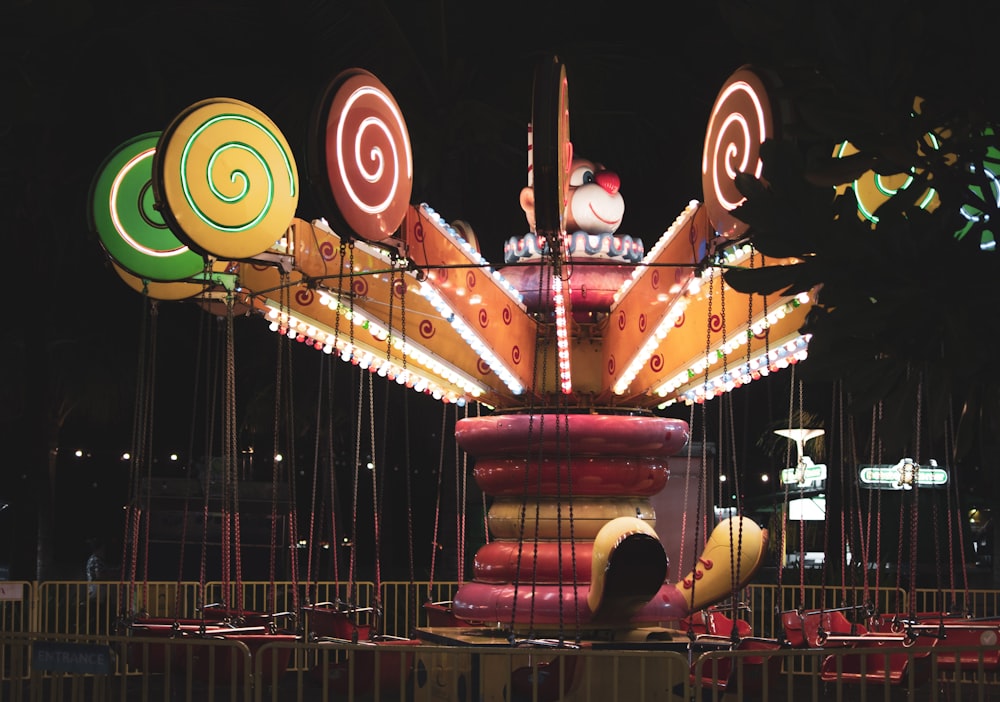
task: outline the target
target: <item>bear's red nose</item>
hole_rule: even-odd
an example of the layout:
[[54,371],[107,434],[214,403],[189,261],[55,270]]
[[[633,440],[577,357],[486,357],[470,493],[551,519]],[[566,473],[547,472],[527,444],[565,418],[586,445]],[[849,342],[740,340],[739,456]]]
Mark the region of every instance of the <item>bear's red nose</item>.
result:
[[617,193],[620,187],[620,179],[618,175],[611,171],[601,171],[595,175],[595,182],[611,194]]

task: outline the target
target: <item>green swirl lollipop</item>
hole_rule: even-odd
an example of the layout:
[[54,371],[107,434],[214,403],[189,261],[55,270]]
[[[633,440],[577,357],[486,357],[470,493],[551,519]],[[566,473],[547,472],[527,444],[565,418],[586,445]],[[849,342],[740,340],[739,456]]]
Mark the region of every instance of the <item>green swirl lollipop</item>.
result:
[[119,145],[105,160],[92,181],[88,207],[90,225],[110,258],[128,272],[140,278],[157,281],[176,281],[192,278],[206,267],[202,256],[190,249],[173,234],[154,204],[152,185],[152,166],[160,132],[152,132],[135,137]]

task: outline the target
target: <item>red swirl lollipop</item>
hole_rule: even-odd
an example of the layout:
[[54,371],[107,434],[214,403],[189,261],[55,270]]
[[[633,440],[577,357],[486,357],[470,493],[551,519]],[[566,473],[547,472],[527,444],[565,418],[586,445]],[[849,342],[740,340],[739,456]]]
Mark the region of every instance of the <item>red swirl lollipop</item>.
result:
[[728,239],[738,238],[746,231],[747,225],[730,213],[745,200],[733,181],[738,173],[747,173],[759,178],[763,169],[760,153],[761,144],[775,136],[771,99],[761,74],[746,65],[732,74],[719,92],[710,116],[704,144],[702,171],[703,194],[711,223],[719,234]]
[[380,242],[392,236],[398,229],[409,206],[412,189],[412,153],[407,128],[400,108],[387,88],[372,74],[361,69],[350,69],[338,75],[322,97],[315,112],[309,152],[312,178],[333,219],[343,228],[369,241]]

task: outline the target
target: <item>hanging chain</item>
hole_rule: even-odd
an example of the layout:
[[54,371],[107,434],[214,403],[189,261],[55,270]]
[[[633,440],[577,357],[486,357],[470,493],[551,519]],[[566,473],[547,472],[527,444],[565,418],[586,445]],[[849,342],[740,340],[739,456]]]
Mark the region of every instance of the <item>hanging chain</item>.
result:
[[[687,451],[682,505],[680,541],[678,559],[675,568],[678,569],[683,568],[685,552],[687,524],[687,507],[689,503],[690,481],[692,469],[693,442],[687,441]],[[692,403],[689,408],[689,413],[688,426],[693,428],[695,416],[694,414],[696,405]],[[678,571],[677,575],[681,575]]]
[[291,329],[288,275],[282,272],[281,277],[279,319],[287,320],[279,329],[276,348],[274,399],[272,431],[271,482],[271,525],[270,534],[268,604],[270,612],[276,612],[276,561],[278,545],[278,505],[280,464],[278,458],[281,451],[281,415],[284,377],[282,371],[285,364],[285,355],[287,347],[288,335]]
[[[524,482],[519,517],[519,527],[518,544],[510,621],[509,643],[514,644],[515,640],[514,628],[518,605],[524,544],[525,524],[527,517],[527,502],[530,491],[530,470],[533,459],[531,454],[534,446],[535,402],[539,380],[539,374],[537,365],[532,368],[532,386],[528,395],[528,425],[524,471]],[[539,269],[538,287],[541,299],[546,299],[551,293],[551,277],[546,275],[548,268],[543,264]],[[549,334],[543,336],[541,380],[541,386],[544,392],[547,371],[547,347],[550,341]],[[537,537],[540,512],[539,500],[536,493],[535,508],[535,528],[534,549],[535,555],[532,566],[532,579],[537,568]],[[538,468],[538,477],[539,481],[544,452],[542,441],[544,434],[544,414],[539,420],[538,445],[539,449]],[[534,599],[532,596],[529,611],[529,637],[533,634]],[[536,351],[535,364],[539,355]]]
[[434,600],[432,595],[434,584],[436,557],[439,547],[438,538],[441,507],[444,464],[447,409],[447,404],[442,403],[442,410],[440,435],[439,458],[437,473],[436,501],[431,544],[432,548],[430,571],[430,581],[428,587],[428,593],[429,599]]
[[[691,602],[695,602],[695,594],[696,584],[701,572],[699,568],[700,557],[697,555],[702,547],[702,533],[707,539],[707,515],[703,505],[708,493],[707,483],[709,470],[707,452],[707,403],[704,397],[701,403],[701,461],[696,511],[695,531],[694,538],[695,545],[693,562],[690,581],[686,580],[681,584],[691,590]],[[707,395],[709,369],[709,358],[711,347],[712,309],[714,294],[714,275],[710,275],[707,299],[707,317],[704,362],[703,389]],[[688,617],[688,636],[693,639],[694,635],[692,618]]]
[[317,375],[317,396],[315,418],[315,424],[316,428],[313,449],[313,459],[307,537],[308,547],[306,569],[305,605],[313,604],[313,590],[314,586],[313,575],[314,558],[318,563],[319,557],[318,546],[313,545],[318,542],[316,534],[316,512],[323,513],[319,503],[318,480],[320,465],[320,454],[322,418],[322,411],[324,396],[324,372],[326,365],[326,354],[319,354],[319,363]]
[[154,424],[155,370],[156,364],[158,314],[158,305],[154,305],[151,310],[150,339],[151,340],[147,371],[148,375],[147,390],[145,396],[146,408],[144,413],[145,421],[142,433],[141,454],[135,458],[139,461],[146,478],[147,489],[144,496],[146,518],[141,523],[143,527],[143,538],[142,542],[143,554],[143,603],[149,603],[149,554],[151,502],[152,484],[152,452],[151,437]]
[[919,510],[919,496],[920,486],[919,475],[921,460],[922,402],[923,398],[924,378],[923,371],[920,371],[917,388],[916,409],[914,424],[914,468],[911,510],[910,541],[909,548],[910,569],[909,580],[909,614],[911,619],[915,618],[916,612],[916,569]]
[[382,620],[380,549],[381,527],[378,484],[379,461],[376,455],[374,395],[372,372],[361,374],[367,381],[367,386],[369,406],[369,441],[371,457],[372,503],[373,513],[374,563],[375,580],[374,587],[374,611],[376,619],[376,625],[371,628],[373,632],[382,633],[381,628]]
[[[357,607],[357,575],[356,571],[358,540],[358,502],[360,459],[361,433],[364,393],[364,378],[359,375],[358,382],[353,459],[351,545],[349,564],[349,602],[352,607]],[[354,329],[355,303],[354,275],[355,263],[355,248],[353,241],[349,244],[349,295],[350,299],[348,321],[349,344],[345,354],[350,360],[355,361],[355,333]]]

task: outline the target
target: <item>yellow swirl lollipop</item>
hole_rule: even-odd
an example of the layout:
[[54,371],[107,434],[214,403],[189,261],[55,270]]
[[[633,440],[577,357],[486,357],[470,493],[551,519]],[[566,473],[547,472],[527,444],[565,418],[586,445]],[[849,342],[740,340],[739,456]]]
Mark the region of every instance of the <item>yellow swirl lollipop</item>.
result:
[[266,115],[247,103],[227,98],[215,98],[195,103],[177,116],[160,138],[153,165],[153,185],[157,204],[173,232],[195,250],[227,259],[246,259],[265,251],[284,235],[295,214],[299,191],[296,165],[287,141],[275,125]]

